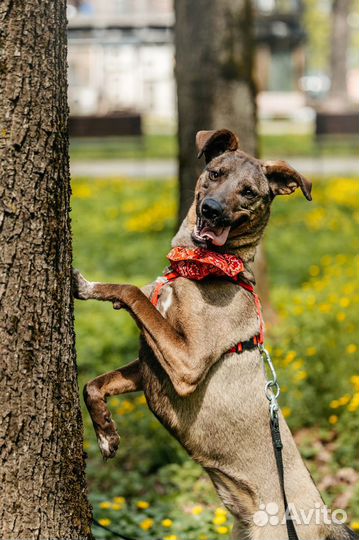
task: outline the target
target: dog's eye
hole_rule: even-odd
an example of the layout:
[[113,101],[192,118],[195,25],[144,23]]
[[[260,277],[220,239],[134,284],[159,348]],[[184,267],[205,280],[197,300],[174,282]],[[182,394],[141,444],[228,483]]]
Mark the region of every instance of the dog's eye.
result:
[[244,188],[241,193],[243,196],[250,199],[251,198],[253,198],[257,196],[257,193],[250,188]]
[[222,171],[209,170],[209,176],[210,180],[215,180],[222,176]]

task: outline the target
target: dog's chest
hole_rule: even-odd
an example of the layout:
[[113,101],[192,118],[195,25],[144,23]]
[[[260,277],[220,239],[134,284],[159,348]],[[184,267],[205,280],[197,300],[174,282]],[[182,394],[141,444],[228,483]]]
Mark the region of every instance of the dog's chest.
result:
[[[247,374],[243,373],[242,364],[246,373],[249,365],[258,367],[257,353],[244,353],[239,364],[238,355],[225,355],[210,369],[205,379],[190,396],[182,397],[178,395],[167,375],[161,367],[147,344],[143,343],[140,356],[144,391],[150,408],[168,430],[173,433],[192,456],[203,464],[211,462],[214,456],[218,457],[224,451],[233,455],[237,442],[228,440],[228,430],[236,429],[243,424],[244,420],[256,415],[256,411],[252,411],[253,399],[247,400],[244,388],[248,384]],[[222,446],[225,439],[226,445]]]

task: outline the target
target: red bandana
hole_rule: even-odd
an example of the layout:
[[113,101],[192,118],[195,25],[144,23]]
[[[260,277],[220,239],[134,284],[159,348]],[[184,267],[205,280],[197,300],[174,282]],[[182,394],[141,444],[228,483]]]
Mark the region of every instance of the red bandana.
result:
[[[254,337],[248,341],[256,345],[263,344],[264,336],[264,326],[261,311],[260,301],[251,284],[244,282],[239,279],[239,274],[245,270],[243,261],[234,255],[226,254],[220,254],[201,248],[196,248],[174,247],[167,256],[171,264],[171,266],[164,275],[162,279],[158,281],[152,294],[151,301],[154,306],[157,307],[161,291],[164,286],[178,278],[182,277],[198,281],[210,276],[223,277],[229,277],[239,285],[252,293],[255,301],[260,327],[259,335]],[[242,352],[244,346],[248,342],[240,342],[233,347],[227,352]]]
[[240,273],[244,271],[244,265],[243,261],[234,255],[226,254],[221,254],[201,248],[196,248],[174,247],[167,256],[171,264],[171,269],[179,275],[192,280],[201,280],[209,276],[220,277],[228,277],[237,282]]

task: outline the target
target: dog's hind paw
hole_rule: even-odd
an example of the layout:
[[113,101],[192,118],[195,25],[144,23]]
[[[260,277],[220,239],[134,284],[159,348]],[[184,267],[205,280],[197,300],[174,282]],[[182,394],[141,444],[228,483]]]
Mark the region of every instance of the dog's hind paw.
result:
[[85,300],[91,298],[91,294],[93,289],[94,284],[86,280],[78,269],[73,269],[73,291],[74,297],[78,299]]
[[116,431],[112,432],[114,433],[109,434],[97,433],[98,444],[104,459],[106,460],[114,457],[118,449],[120,441],[120,437]]

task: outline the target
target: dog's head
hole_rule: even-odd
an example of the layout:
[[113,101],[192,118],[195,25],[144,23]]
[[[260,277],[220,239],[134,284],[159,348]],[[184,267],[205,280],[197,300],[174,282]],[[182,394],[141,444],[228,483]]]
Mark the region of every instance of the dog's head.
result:
[[195,222],[192,233],[192,239],[195,245],[217,249],[234,249],[241,244],[240,239],[250,238],[254,241],[258,236],[258,242],[269,217],[270,205],[275,196],[289,194],[300,188],[307,199],[311,201],[311,183],[284,161],[262,161],[252,157],[239,150],[239,142],[237,136],[229,130],[224,129],[215,131],[201,131],[197,133],[196,140],[199,159],[203,154],[207,165],[197,181],[195,193]]

